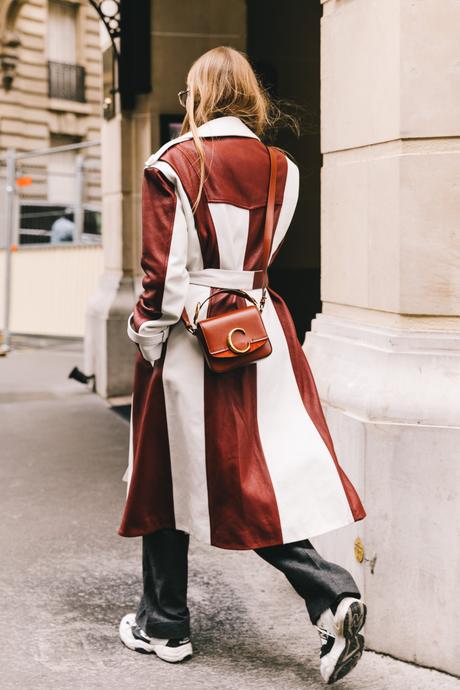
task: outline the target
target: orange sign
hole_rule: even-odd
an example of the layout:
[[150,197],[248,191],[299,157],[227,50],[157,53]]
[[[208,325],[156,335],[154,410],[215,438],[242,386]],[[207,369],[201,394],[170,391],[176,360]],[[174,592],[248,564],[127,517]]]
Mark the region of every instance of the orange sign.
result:
[[23,176],[16,179],[16,185],[19,187],[25,187],[31,185],[33,181],[32,177],[24,176]]

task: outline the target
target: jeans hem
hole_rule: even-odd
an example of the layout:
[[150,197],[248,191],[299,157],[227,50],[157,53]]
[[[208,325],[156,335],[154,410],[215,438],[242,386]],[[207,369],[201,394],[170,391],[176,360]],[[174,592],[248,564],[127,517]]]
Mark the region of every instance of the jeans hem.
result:
[[179,638],[177,639],[190,636],[190,624],[187,622],[181,623],[177,622],[165,623],[148,623],[142,624],[136,619],[137,625],[150,637],[162,638],[164,639]]
[[321,614],[341,599],[347,597],[353,597],[357,599],[361,599],[361,593],[357,590],[354,592],[348,590],[332,597],[329,603],[324,604],[324,602],[318,606],[312,605],[310,602],[306,603],[310,619],[313,625],[316,624]]

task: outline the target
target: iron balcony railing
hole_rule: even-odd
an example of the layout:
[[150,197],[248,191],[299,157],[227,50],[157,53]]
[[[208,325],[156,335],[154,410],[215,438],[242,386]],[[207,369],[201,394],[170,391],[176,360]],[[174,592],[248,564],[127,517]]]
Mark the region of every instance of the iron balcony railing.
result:
[[48,63],[48,91],[49,97],[81,102],[85,102],[85,68],[79,65],[50,61]]

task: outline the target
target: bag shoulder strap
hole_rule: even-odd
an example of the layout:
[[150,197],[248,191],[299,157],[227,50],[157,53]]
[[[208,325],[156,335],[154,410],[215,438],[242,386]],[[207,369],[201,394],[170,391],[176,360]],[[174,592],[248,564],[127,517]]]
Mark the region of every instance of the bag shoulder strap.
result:
[[[270,159],[270,169],[268,190],[264,229],[263,243],[262,266],[261,272],[262,274],[262,280],[260,285],[263,289],[262,306],[265,300],[265,291],[268,285],[268,265],[273,236],[274,222],[275,197],[276,193],[277,163],[276,152],[274,148],[266,145]],[[187,329],[194,333],[194,329],[190,322],[184,306],[181,316]]]
[[268,285],[268,265],[273,236],[274,222],[275,195],[276,191],[277,163],[275,148],[267,146],[270,157],[270,172],[266,212],[265,217],[263,247],[262,270],[263,272],[262,287],[266,288]]

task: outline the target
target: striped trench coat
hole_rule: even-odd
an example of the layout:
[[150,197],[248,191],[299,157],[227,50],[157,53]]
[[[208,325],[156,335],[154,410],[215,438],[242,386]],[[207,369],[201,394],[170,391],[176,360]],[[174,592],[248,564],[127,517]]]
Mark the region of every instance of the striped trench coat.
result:
[[[230,115],[209,120],[198,129],[205,149],[206,177],[202,198],[194,216],[190,208],[198,192],[199,166],[190,132],[170,141],[149,158],[145,165],[142,196],[143,291],[128,321],[128,336],[137,344],[132,399],[127,497],[118,533],[123,536],[139,536],[167,526],[185,530],[201,541],[226,549],[251,549],[315,536],[365,518],[365,512],[357,492],[339,464],[307,359],[297,338],[292,318],[283,299],[270,287],[262,316],[274,350],[267,358],[220,375],[209,371],[197,340],[185,327],[180,317],[184,305],[191,320],[197,304],[221,287],[239,287],[259,300],[264,216],[269,172],[269,157],[265,145],[241,119]],[[299,168],[277,148],[277,178],[275,208],[275,227],[270,256],[270,264],[280,249],[295,210],[299,187]],[[221,293],[204,305],[200,318],[219,313],[230,305],[241,307],[250,304],[244,297]]]

